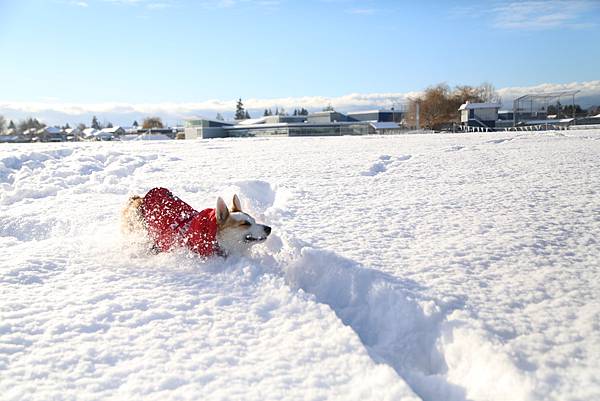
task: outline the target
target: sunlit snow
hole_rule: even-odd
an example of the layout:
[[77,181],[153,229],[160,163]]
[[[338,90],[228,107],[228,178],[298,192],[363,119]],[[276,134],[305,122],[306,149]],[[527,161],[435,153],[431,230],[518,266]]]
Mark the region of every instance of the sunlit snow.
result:
[[[0,149],[0,392],[2,400],[97,399],[195,400],[593,400],[600,396],[600,130],[555,132],[314,138],[256,138],[195,141],[137,141],[117,143],[4,144]],[[142,194],[154,186],[165,186],[196,208],[213,207],[218,195],[229,199],[237,192],[246,211],[274,229],[270,239],[247,256],[205,261],[182,250],[151,257],[137,240],[120,235],[119,214],[129,195]]]

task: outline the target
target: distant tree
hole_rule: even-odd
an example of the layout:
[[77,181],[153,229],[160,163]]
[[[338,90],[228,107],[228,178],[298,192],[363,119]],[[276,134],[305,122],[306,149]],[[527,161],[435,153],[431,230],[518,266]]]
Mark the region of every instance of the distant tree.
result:
[[439,129],[450,124],[459,122],[460,116],[458,109],[461,105],[467,102],[475,103],[488,102],[499,102],[500,99],[493,86],[488,83],[484,83],[476,87],[466,85],[462,86],[457,86],[452,90],[445,82],[437,85],[427,88],[421,96],[409,100],[409,105],[406,120],[409,126],[416,126],[416,114],[417,104],[419,104],[419,109],[420,125],[425,128],[434,129]]
[[299,115],[307,115],[309,114],[308,110],[307,110],[303,108],[301,108],[300,112],[299,110]]
[[277,106],[274,113],[274,115],[279,115],[279,110]]
[[248,111],[246,110],[245,109],[244,119],[250,119],[251,117]]
[[242,120],[247,117],[245,117],[247,113],[244,108],[241,98],[240,98],[237,103],[236,106],[235,117],[233,117],[237,120]]
[[8,129],[11,129],[16,131],[17,128],[14,122],[12,121],[14,120],[10,120],[9,124],[8,125]]
[[[452,96],[449,86],[445,84],[438,84],[438,85],[427,88],[421,97],[409,100],[409,109],[408,116],[409,124],[416,125],[416,105],[419,104],[419,114],[421,127],[432,129],[439,129],[446,123],[454,121],[458,119],[458,106],[455,105],[460,102],[462,95],[456,96]],[[462,89],[459,91],[464,94],[465,90]]]
[[277,115],[284,116],[288,115],[287,114],[284,108],[283,107],[278,111]]
[[294,109],[293,114],[293,116],[297,116],[299,112],[299,110],[298,109]]
[[164,126],[160,117],[148,117],[143,120],[142,129],[160,128],[164,128]]
[[222,113],[217,113],[216,117],[215,118],[215,119],[220,121],[224,121],[224,117],[220,114]]
[[269,116],[271,115],[268,109],[265,109],[263,115],[264,116]]
[[91,128],[98,130],[102,128],[101,127],[98,121],[96,116],[94,115],[92,119],[91,126]]
[[563,106],[562,110],[562,114],[566,117],[570,118],[571,116],[572,118],[575,113],[575,116],[581,116],[585,115],[585,113],[583,109],[582,109],[580,105],[576,104],[577,105],[569,105]]
[[106,125],[106,128],[113,128],[113,124],[110,122],[109,121]]
[[62,128],[65,129],[70,129],[71,128],[69,124],[70,123],[66,123],[64,127]]
[[0,116],[0,134],[4,134],[3,133],[6,127],[6,122],[5,118],[1,115]]
[[79,123],[77,126],[77,128],[81,131],[82,131],[87,128],[85,124],[83,123]]
[[133,127],[137,129],[137,128],[139,125],[136,119],[135,121],[134,119],[134,123],[133,121],[132,127]]
[[498,103],[500,102],[500,98],[494,87],[491,83],[485,82],[477,87],[479,97],[482,102],[493,102]]
[[35,118],[34,118],[29,117],[24,120],[20,121],[18,125],[18,131],[22,133],[23,132],[27,130],[32,128],[37,130],[38,129],[45,127],[45,124],[44,124],[40,122]]
[[327,104],[329,105],[325,107],[321,110],[324,111],[335,111],[334,107],[330,104]]
[[[588,116],[592,116],[599,115],[600,113],[600,106],[593,105],[588,108],[587,113]],[[10,125],[9,123],[9,127],[10,129]]]

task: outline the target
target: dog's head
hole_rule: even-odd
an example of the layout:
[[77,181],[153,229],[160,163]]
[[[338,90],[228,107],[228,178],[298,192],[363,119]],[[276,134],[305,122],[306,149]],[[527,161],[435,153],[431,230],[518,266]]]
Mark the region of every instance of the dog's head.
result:
[[222,198],[218,198],[215,212],[217,221],[217,241],[221,249],[226,253],[243,253],[249,249],[252,245],[263,242],[267,239],[271,231],[271,227],[257,223],[253,217],[242,211],[240,200],[237,195],[234,195],[231,209],[228,208]]

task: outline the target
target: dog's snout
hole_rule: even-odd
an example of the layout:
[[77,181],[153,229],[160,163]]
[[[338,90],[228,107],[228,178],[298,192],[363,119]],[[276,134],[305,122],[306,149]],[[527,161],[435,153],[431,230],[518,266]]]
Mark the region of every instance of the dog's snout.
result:
[[271,233],[271,227],[269,226],[265,226],[267,225],[263,226],[264,228],[265,233],[268,235]]

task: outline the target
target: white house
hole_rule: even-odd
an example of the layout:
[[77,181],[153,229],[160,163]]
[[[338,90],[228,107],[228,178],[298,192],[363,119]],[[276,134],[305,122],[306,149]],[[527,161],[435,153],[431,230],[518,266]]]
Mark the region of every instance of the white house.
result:
[[499,103],[472,103],[468,101],[466,103],[460,106],[459,110],[461,114],[461,124],[468,126],[473,126],[487,128],[491,128],[495,127],[496,122],[498,119],[498,111],[501,106]]
[[64,130],[64,131],[67,141],[79,141],[82,134],[81,130],[78,128],[68,128]]
[[61,142],[65,140],[62,129],[55,127],[45,127],[37,130],[36,133],[40,140],[46,142]]
[[112,137],[126,134],[126,130],[120,126],[113,126],[115,127],[105,128],[100,131],[102,132],[114,136]]
[[98,130],[97,130],[93,128],[85,128],[82,132],[83,137],[87,139],[89,139],[93,137],[94,135]]
[[105,132],[102,130],[98,131],[96,131],[93,133],[93,137],[95,140],[102,141],[109,141],[113,139],[114,137],[114,135],[108,132]]

